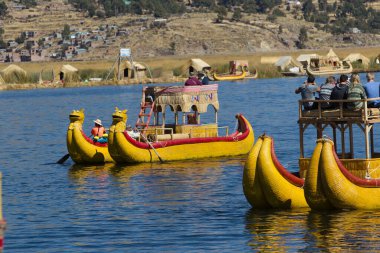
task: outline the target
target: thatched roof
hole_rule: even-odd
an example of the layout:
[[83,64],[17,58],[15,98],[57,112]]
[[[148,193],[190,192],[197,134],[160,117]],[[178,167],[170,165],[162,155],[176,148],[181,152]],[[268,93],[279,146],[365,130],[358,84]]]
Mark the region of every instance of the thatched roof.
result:
[[359,53],[352,53],[348,55],[344,60],[345,61],[355,62],[359,62],[366,66],[369,65],[370,61],[368,58],[363,55]]
[[278,67],[282,70],[284,71],[286,68],[293,67],[302,67],[302,64],[295,60],[290,56],[284,56],[280,58],[279,58],[277,62],[274,65]]
[[67,64],[68,65],[63,65],[61,68],[60,72],[67,73],[74,72],[78,72],[78,68],[77,70],[76,68],[72,66]]
[[310,59],[313,58],[315,58],[319,56],[316,54],[302,54],[300,55],[296,58],[297,61],[302,63],[303,62],[310,63]]
[[326,56],[328,59],[336,60],[339,61],[339,58],[336,54],[332,49],[330,49]]
[[196,71],[200,72],[210,70],[211,68],[211,66],[207,63],[201,59],[197,58],[193,59],[191,59],[189,63],[189,67],[191,67]]
[[25,82],[26,80],[27,72],[17,65],[12,64],[10,65],[1,71],[1,75],[4,82],[7,83],[16,83]]
[[260,59],[260,63],[263,64],[273,64],[277,62],[280,57],[281,59],[281,56],[262,56]]
[[180,111],[185,112],[191,112],[194,110],[198,111],[199,113],[203,113],[207,112],[208,105],[212,105],[217,112],[219,109],[218,92],[218,84],[209,84],[211,85],[189,86],[174,86],[164,87],[160,86],[152,87],[147,87],[145,91],[145,97],[149,96],[153,97],[155,102],[156,108],[161,111],[165,111],[168,105],[172,111],[176,112]]
[[26,71],[20,67],[16,65],[12,64],[11,64],[1,71],[2,73],[7,74],[17,72],[17,73],[21,73],[25,75],[26,75]]
[[139,62],[135,62],[125,61],[121,64],[121,68],[136,69],[138,71],[142,70],[140,71],[146,70],[146,67],[140,63]]

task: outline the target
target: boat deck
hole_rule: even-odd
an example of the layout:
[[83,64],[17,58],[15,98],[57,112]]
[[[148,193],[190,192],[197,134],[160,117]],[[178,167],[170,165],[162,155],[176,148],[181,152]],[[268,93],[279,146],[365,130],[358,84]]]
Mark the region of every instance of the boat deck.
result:
[[[355,125],[359,127],[364,134],[366,159],[379,157],[379,153],[375,152],[374,137],[374,128],[377,123],[380,123],[380,108],[369,108],[367,103],[376,100],[380,100],[380,98],[371,98],[373,99],[351,100],[299,100],[299,117],[298,122],[299,126],[300,146],[300,157],[304,159],[304,133],[309,126],[314,126],[317,131],[317,138],[322,138],[323,132],[327,127],[331,127],[333,131],[332,140],[337,143],[337,131],[340,132],[340,145],[340,158],[354,158],[354,137],[353,126]],[[347,104],[353,102],[363,102],[363,108],[356,110],[347,109]],[[305,102],[313,102],[317,104],[316,109],[310,110],[303,110],[301,105]],[[322,105],[327,103],[332,103],[335,105],[335,109],[322,109]],[[346,133],[349,137],[349,151],[346,153]],[[337,149],[337,145],[333,146]]]

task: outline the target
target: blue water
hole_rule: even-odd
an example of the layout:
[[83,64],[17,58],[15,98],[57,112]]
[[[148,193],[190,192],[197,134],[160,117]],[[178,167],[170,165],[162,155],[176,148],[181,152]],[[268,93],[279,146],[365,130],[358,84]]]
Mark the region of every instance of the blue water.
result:
[[[3,210],[7,225],[5,236],[5,252],[229,252],[321,252],[360,251],[371,252],[380,250],[380,213],[368,211],[316,212],[305,209],[289,211],[274,210],[256,211],[251,209],[243,194],[241,181],[245,157],[215,159],[159,164],[144,164],[133,166],[77,166],[69,159],[64,165],[54,163],[67,152],[65,138],[70,112],[74,109],[84,108],[86,113],[85,126],[89,133],[94,119],[99,118],[109,127],[115,106],[128,110],[129,124],[134,124],[138,112],[142,85],[130,86],[112,86],[0,92],[0,123],[1,135],[0,170],[3,174]],[[293,92],[306,78],[248,80],[237,82],[221,82],[219,88],[220,111],[218,115],[219,124],[235,128],[235,113],[243,113],[252,124],[257,136],[265,133],[274,137],[276,152],[279,159],[289,170],[296,171],[299,154],[298,109],[298,96]],[[306,133],[306,153],[310,155],[315,145],[315,129]],[[318,83],[324,82],[320,77]]]

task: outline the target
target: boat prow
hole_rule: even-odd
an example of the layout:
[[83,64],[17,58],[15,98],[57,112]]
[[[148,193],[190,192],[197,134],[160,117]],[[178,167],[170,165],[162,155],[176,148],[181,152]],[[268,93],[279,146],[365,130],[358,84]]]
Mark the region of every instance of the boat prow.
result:
[[356,176],[349,172],[339,159],[335,151],[333,142],[330,140],[324,140],[320,161],[321,178],[324,191],[329,200],[336,208],[347,209],[380,209],[380,179],[367,179]]
[[308,169],[306,171],[304,190],[305,197],[308,204],[312,209],[321,210],[330,209],[334,208],[326,196],[323,190],[321,179],[321,172],[319,169],[320,160],[323,142],[323,139],[318,139],[312,157],[311,157]]
[[70,156],[75,163],[84,164],[99,164],[113,161],[108,151],[107,143],[101,143],[95,142],[84,133],[82,127],[85,118],[83,109],[79,110],[73,110],[70,115],[70,123],[67,132],[67,138],[66,138],[68,153],[69,151]]
[[[303,187],[304,183],[304,179],[298,177],[287,170],[283,167],[276,157],[272,138],[265,136],[261,136],[250,153],[245,167],[245,171],[243,175],[243,184],[245,184],[245,196],[255,209],[255,203],[258,208],[263,207],[268,203],[271,208],[282,208],[286,209],[295,208],[300,208],[309,207],[305,199]],[[265,198],[265,200],[259,200],[256,198]],[[254,163],[256,159],[258,163]],[[260,147],[259,148],[260,142],[262,142]]]

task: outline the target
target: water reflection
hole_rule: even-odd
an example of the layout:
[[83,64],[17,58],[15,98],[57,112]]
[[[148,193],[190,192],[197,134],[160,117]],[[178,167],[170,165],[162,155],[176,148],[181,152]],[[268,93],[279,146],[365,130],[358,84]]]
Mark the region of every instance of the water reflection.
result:
[[322,251],[333,252],[359,251],[374,252],[380,250],[380,214],[375,211],[325,211],[321,212],[305,209],[284,211],[258,210],[251,209],[246,214],[246,230],[250,233],[251,238],[247,244],[254,250],[266,252],[270,251],[281,252],[295,251],[308,252]]
[[246,228],[252,237],[247,244],[253,249],[260,252],[266,252],[270,251],[277,252],[284,252],[302,250],[305,246],[305,240],[304,235],[307,228],[306,222],[307,214],[307,209],[289,210],[284,211],[282,210],[257,210],[251,209],[246,214]]
[[325,249],[333,249],[341,251],[347,251],[358,250],[368,252],[374,252],[380,249],[380,239],[379,235],[380,229],[380,214],[375,211],[366,211],[357,210],[353,211],[339,211],[319,212],[311,211],[307,218],[307,224],[310,235],[314,238],[309,238],[309,241],[314,243],[316,248]]

